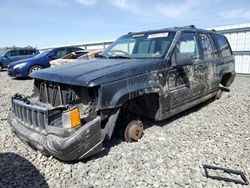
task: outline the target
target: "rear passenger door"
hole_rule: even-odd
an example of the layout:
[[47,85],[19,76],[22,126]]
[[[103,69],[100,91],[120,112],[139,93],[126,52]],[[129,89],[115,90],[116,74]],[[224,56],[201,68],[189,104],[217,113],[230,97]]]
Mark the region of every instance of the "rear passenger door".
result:
[[24,49],[22,50],[18,50],[18,54],[17,59],[19,60],[28,58],[31,56],[28,54],[28,50]]
[[225,36],[218,34],[214,34],[212,35],[218,51],[218,56],[219,56],[215,66],[216,66],[216,79],[220,82],[222,72],[229,72],[234,71],[234,58],[229,44]]
[[219,59],[219,57],[216,51],[216,48],[211,37],[208,33],[204,33],[200,32],[198,33],[201,49],[201,62],[205,63],[207,68],[206,70],[207,74],[206,80],[205,80],[207,84],[207,92],[210,93],[214,92],[214,90],[217,90],[216,73],[216,63]]

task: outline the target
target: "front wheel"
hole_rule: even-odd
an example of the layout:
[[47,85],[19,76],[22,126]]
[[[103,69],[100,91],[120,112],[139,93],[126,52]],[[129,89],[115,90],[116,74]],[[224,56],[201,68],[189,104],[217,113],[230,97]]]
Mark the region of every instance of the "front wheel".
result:
[[130,142],[137,141],[142,137],[143,131],[143,125],[141,121],[139,120],[133,120],[129,122],[127,126],[124,133],[124,138],[126,142]]
[[36,65],[32,66],[29,70],[29,74],[38,70],[43,69],[43,67],[39,65]]

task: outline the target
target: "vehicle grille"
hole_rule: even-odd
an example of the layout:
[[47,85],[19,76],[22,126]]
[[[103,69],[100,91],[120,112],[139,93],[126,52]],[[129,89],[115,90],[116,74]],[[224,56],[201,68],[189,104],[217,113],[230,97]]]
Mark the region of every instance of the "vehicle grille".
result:
[[30,105],[21,100],[13,99],[12,102],[12,111],[15,115],[18,121],[27,127],[35,131],[42,133],[46,133],[46,127],[48,124],[48,111],[44,108],[34,105]]
[[41,83],[37,83],[37,87],[39,90],[39,101],[43,103],[48,103],[55,107],[72,103],[79,99],[79,95],[81,92],[82,91],[78,88],[72,86],[60,84],[49,82],[39,82]]

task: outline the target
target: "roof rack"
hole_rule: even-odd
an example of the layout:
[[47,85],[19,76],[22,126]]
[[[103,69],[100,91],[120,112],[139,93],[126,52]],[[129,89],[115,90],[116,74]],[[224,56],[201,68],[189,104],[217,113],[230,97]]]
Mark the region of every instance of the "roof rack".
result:
[[182,26],[185,28],[194,28],[195,29],[196,28],[195,25],[189,25],[187,26]]

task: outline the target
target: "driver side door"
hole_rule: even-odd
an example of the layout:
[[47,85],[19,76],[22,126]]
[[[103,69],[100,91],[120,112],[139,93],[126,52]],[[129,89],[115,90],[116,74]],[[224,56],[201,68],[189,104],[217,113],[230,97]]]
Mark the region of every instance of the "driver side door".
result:
[[197,33],[193,32],[186,31],[181,33],[180,37],[174,49],[171,59],[172,67],[169,73],[169,80],[168,78],[169,89],[170,105],[169,107],[170,111],[176,111],[177,113],[186,107],[184,105],[194,100],[197,94],[197,82],[199,82],[198,78],[197,69],[200,62],[200,51],[198,46]]

